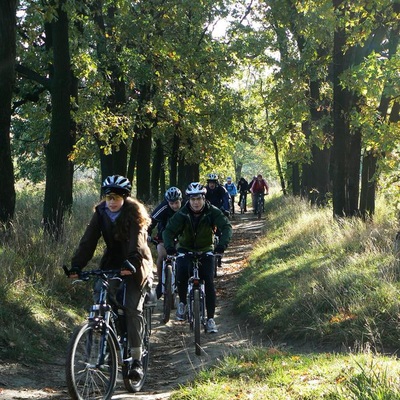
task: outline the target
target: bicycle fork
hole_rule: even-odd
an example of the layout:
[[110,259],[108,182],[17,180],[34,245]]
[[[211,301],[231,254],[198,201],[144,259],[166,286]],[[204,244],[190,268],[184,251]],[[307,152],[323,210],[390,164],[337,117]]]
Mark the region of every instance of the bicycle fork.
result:
[[194,319],[194,292],[197,290],[200,294],[200,314],[201,324],[205,326],[205,299],[204,295],[205,291],[205,286],[203,281],[198,278],[192,277],[189,281],[187,299],[188,299],[187,303],[188,309],[188,320],[191,329],[193,329]]

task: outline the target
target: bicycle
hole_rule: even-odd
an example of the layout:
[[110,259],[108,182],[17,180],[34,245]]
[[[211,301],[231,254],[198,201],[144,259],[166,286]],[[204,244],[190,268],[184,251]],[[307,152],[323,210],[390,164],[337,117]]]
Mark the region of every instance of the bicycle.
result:
[[257,215],[258,219],[261,219],[262,212],[264,211],[264,193],[257,193],[256,196],[257,196],[256,199],[255,205],[256,204],[255,214]]
[[[222,264],[222,255],[220,254],[215,254],[214,252],[215,256],[214,271],[214,275],[215,279],[218,275],[217,272],[218,268],[221,268]],[[219,237],[215,232],[214,234],[213,241],[214,251],[217,246],[219,242]]]
[[230,219],[234,219],[234,197],[233,199],[230,195],[229,200],[229,217]]
[[190,330],[194,331],[195,347],[195,354],[200,356],[201,352],[200,333],[202,327],[206,333],[206,327],[207,319],[206,321],[205,296],[205,285],[203,280],[199,276],[200,259],[204,254],[208,256],[213,256],[213,252],[202,253],[188,252],[186,253],[179,253],[176,257],[191,256],[192,258],[191,263],[193,267],[193,271],[192,276],[188,279],[187,298],[187,318],[190,326]]
[[245,213],[246,205],[246,199],[245,195],[241,195],[240,206],[240,210],[241,214],[244,214]]
[[[66,362],[66,380],[70,397],[76,400],[100,399],[109,400],[115,389],[118,373],[121,372],[124,385],[127,391],[133,393],[141,390],[146,378],[149,360],[150,350],[151,321],[154,308],[156,304],[156,296],[153,290],[146,293],[143,312],[144,326],[141,361],[143,368],[143,377],[139,380],[133,380],[128,377],[128,373],[131,360],[123,304],[113,304],[108,300],[109,288],[111,280],[118,280],[122,282],[121,299],[125,299],[125,284],[121,274],[121,270],[96,270],[81,271],[78,279],[73,282],[87,281],[92,277],[100,278],[101,286],[98,301],[91,306],[87,322],[84,323],[76,328],[68,344]],[[137,271],[127,260],[124,266],[132,272]],[[65,274],[69,276],[69,270],[64,266]]]
[[176,303],[178,295],[176,283],[176,265],[174,256],[168,256],[163,260],[162,273],[163,302],[163,322],[166,323],[169,321],[170,317],[171,309],[176,308]]

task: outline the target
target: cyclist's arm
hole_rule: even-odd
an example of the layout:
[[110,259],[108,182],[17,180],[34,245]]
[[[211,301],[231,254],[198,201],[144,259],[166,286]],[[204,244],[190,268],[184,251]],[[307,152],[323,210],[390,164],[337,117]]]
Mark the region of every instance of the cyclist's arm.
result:
[[265,179],[264,181],[264,185],[266,192],[264,193],[268,195],[269,191],[269,187]]
[[100,223],[99,219],[101,218],[97,212],[95,212],[92,217],[79,243],[77,248],[74,253],[71,260],[71,270],[79,270],[84,268],[92,258],[96,249],[98,241],[101,236],[101,230]]
[[225,210],[229,211],[229,202],[230,196],[228,192],[224,187],[224,191],[222,199],[222,205]]
[[179,211],[170,218],[169,219],[167,224],[162,234],[162,238],[164,242],[164,247],[167,248],[165,249],[174,247],[175,243],[175,239],[182,230],[184,222],[184,217]]
[[223,246],[224,246],[225,249],[228,245],[231,239],[232,235],[232,227],[230,223],[228,218],[219,210],[215,210],[214,213],[214,223],[219,230],[220,230],[221,234],[219,238],[219,244]]

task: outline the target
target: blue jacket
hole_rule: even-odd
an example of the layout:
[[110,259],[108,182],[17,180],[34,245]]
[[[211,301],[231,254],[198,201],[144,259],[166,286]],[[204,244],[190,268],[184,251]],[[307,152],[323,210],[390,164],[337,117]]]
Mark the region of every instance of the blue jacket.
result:
[[224,185],[231,197],[232,196],[236,196],[238,192],[237,191],[236,185],[233,182],[230,184],[227,183]]

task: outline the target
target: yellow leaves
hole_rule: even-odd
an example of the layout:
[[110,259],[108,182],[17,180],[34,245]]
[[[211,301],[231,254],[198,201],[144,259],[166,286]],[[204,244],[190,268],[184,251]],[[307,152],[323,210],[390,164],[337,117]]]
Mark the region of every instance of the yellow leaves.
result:
[[345,321],[353,320],[357,318],[357,315],[350,312],[346,310],[342,309],[338,311],[338,313],[330,318],[329,323],[334,324],[341,323]]

